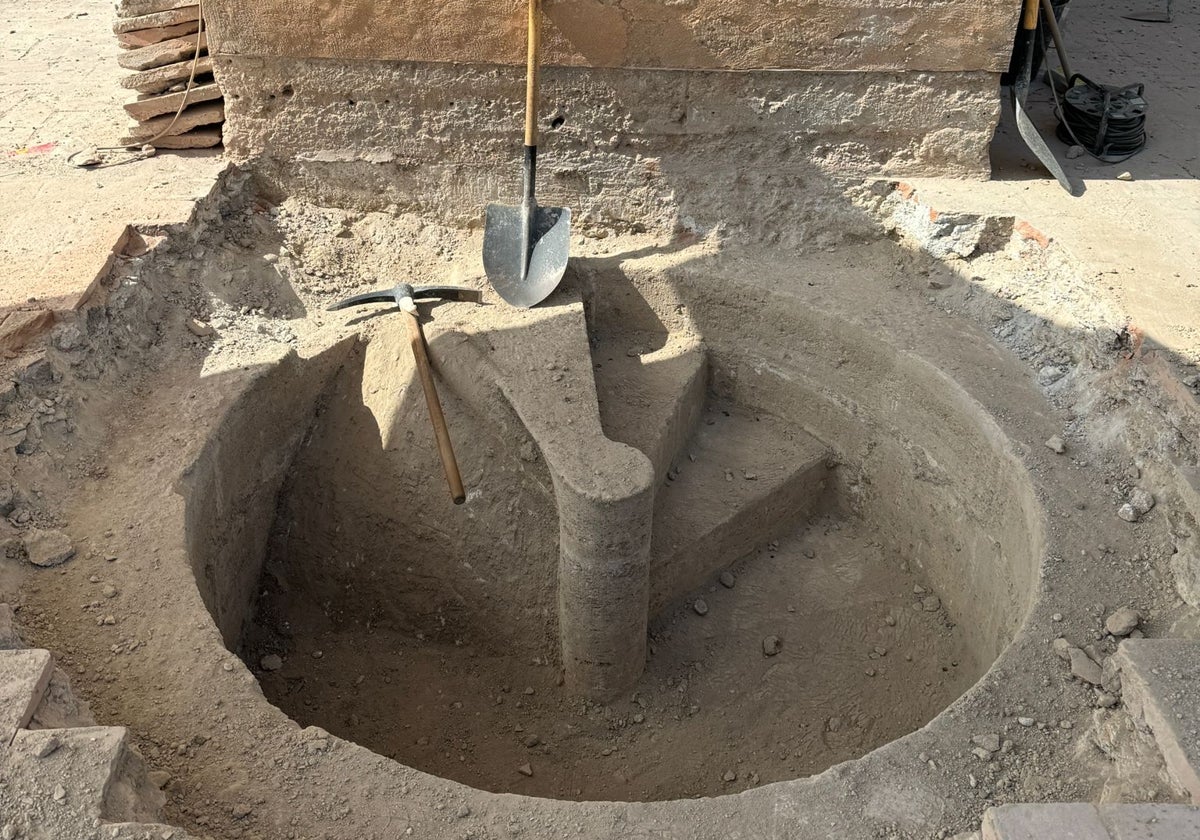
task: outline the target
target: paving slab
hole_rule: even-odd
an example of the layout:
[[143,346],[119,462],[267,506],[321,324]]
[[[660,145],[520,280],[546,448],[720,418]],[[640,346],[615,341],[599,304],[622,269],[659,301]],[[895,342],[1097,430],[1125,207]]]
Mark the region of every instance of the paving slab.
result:
[[195,67],[194,74],[198,76],[212,72],[213,64],[211,56],[204,56],[197,59],[191,58],[129,75],[120,81],[123,87],[145,93],[157,93],[165,91],[175,84],[186,80],[193,75],[193,63]]
[[153,28],[118,34],[116,38],[119,46],[125,49],[133,49],[148,46],[166,40],[193,35],[199,30],[199,20],[171,26]]
[[207,32],[201,32],[198,36],[170,39],[124,52],[117,57],[118,64],[121,68],[137,71],[142,71],[169,64],[193,57],[199,43],[199,49],[204,50],[207,46]]
[[160,140],[166,137],[181,135],[197,127],[221,123],[224,119],[224,103],[219,101],[187,107],[177,118],[172,114],[166,114],[149,120],[136,127],[130,129],[128,136],[139,140],[148,141],[161,133],[165,134]]
[[1115,656],[1121,671],[1123,700],[1132,714],[1143,719],[1152,732],[1171,776],[1195,801],[1200,802],[1200,674],[1200,643],[1173,639],[1131,639],[1123,642]]
[[165,11],[131,17],[118,18],[113,24],[113,32],[119,34],[145,29],[177,25],[182,23],[199,20],[200,16],[198,4]]
[[0,737],[3,743],[9,743],[17,732],[28,723],[44,696],[53,671],[52,659],[48,651],[35,649],[0,651]]
[[[141,121],[164,114],[173,115],[185,97],[185,91],[173,93],[154,95],[127,103],[122,107],[133,119]],[[222,92],[215,82],[194,87],[190,92],[186,92],[188,105],[222,98]]]
[[1193,840],[1200,837],[1200,807],[1177,805],[1147,804],[1131,804],[1127,805],[1101,805],[1098,809],[1112,840]]
[[982,840],[1192,840],[1200,836],[1200,807],[1169,804],[1113,804],[1095,805],[1088,803],[1047,803],[1043,804],[1012,804],[989,809],[985,814],[982,826]]

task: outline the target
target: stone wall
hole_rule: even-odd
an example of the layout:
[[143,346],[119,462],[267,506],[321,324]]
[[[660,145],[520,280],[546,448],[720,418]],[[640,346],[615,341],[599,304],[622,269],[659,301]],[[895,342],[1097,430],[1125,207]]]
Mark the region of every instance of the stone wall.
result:
[[[874,175],[987,177],[987,149],[999,115],[998,74],[1006,65],[1018,7],[998,0],[742,0],[546,0],[546,55],[540,120],[543,130],[542,202],[572,206],[581,226],[637,230],[708,226],[753,214],[803,211],[814,195],[832,194],[841,179]],[[211,48],[228,104],[226,146],[234,160],[252,162],[267,184],[336,205],[414,209],[454,224],[476,224],[487,201],[516,199],[523,101],[524,3],[451,0],[432,5],[400,0],[308,3],[309,12],[278,0],[253,5],[210,0]]]

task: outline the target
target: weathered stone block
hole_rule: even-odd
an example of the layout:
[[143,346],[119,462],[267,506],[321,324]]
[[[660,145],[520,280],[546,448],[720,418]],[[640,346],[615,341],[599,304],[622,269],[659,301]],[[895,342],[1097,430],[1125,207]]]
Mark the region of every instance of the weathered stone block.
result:
[[41,700],[51,677],[53,664],[50,654],[43,649],[0,650],[0,739],[4,744],[10,743],[16,731],[27,725]]
[[1171,639],[1129,639],[1122,642],[1115,657],[1121,669],[1122,696],[1131,713],[1142,719],[1152,732],[1172,778],[1196,800],[1200,802],[1200,737],[1196,733],[1200,732],[1200,642]]

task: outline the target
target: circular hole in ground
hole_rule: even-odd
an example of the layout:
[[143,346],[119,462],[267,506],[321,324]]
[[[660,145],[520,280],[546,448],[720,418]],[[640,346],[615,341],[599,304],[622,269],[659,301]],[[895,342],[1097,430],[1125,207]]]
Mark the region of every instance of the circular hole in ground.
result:
[[[281,486],[262,488],[249,509],[274,511],[260,522],[230,524],[199,511],[191,521],[198,582],[228,643],[258,675],[266,697],[303,725],[314,725],[420,770],[483,789],[567,799],[658,800],[717,795],[819,772],[920,728],[965,692],[991,665],[1024,617],[1036,577],[1035,506],[1016,460],[1008,458],[987,418],[951,391],[937,371],[895,361],[895,352],[844,326],[827,334],[829,361],[758,376],[754,389],[745,388],[747,360],[720,340],[721,316],[713,320],[711,371],[691,436],[679,447],[655,504],[659,528],[687,519],[671,540],[656,534],[650,649],[645,675],[628,695],[602,705],[571,696],[560,683],[555,595],[558,525],[551,480],[535,446],[510,410],[445,389],[443,396],[468,485],[480,490],[460,512],[449,504],[400,331],[381,331],[265,375],[230,422],[259,427],[263,401],[313,393],[312,421],[293,452]],[[632,336],[605,333],[601,319],[593,331],[593,357],[613,360],[596,373],[601,407],[630,403],[622,358],[665,377],[676,363],[668,351],[660,367],[626,351]],[[734,500],[730,526],[697,545],[687,543],[690,517]],[[209,467],[224,482],[244,453],[227,446]]]

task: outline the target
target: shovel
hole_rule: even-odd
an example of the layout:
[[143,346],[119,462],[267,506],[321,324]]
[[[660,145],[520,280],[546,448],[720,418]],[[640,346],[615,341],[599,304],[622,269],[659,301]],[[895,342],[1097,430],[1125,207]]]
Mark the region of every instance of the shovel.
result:
[[1072,195],[1079,195],[1077,189],[1067,176],[1024,109],[1024,103],[1028,94],[1031,80],[1034,55],[1034,38],[1038,27],[1040,0],[1024,0],[1021,30],[1021,36],[1024,40],[1024,61],[1021,70],[1012,86],[1012,102],[1019,133],[1027,146],[1066,191]]
[[486,274],[492,286],[507,303],[520,308],[530,308],[545,300],[557,287],[563,278],[568,262],[570,224],[570,210],[565,208],[538,207],[535,197],[538,129],[537,122],[540,37],[540,0],[528,0],[528,56],[523,188],[523,199],[520,206],[490,204],[486,210],[483,260]]

